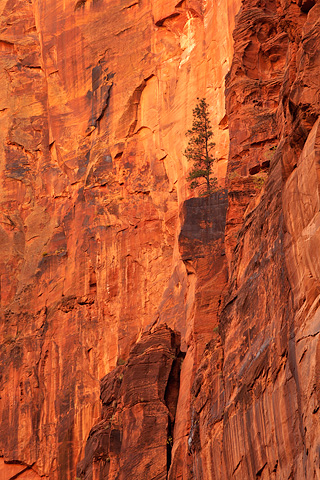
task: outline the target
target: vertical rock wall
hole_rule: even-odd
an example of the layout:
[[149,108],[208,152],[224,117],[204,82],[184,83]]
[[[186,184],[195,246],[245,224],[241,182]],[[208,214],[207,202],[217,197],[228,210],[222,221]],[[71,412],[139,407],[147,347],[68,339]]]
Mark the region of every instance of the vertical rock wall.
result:
[[172,426],[174,425],[179,391],[181,362],[183,357],[180,351],[180,337],[166,326],[162,325],[150,332],[145,333],[131,351],[126,365],[117,367],[101,381],[101,398],[103,406],[102,419],[91,431],[86,445],[85,456],[77,470],[78,478],[89,479],[98,478],[144,480],[152,478],[165,479],[170,466],[173,437]]
[[193,386],[193,420],[189,440],[193,461],[194,478],[219,479],[284,479],[319,479],[319,314],[318,229],[319,95],[320,89],[319,76],[320,4],[316,2],[264,1],[243,1],[234,34],[235,53],[227,84],[227,108],[230,129],[229,186],[229,205],[226,230],[226,248],[230,270],[229,286],[219,324],[219,337],[208,345]]
[[[179,238],[180,253],[188,274],[189,290],[188,294],[192,299],[192,315],[186,329],[187,353],[179,351],[180,336],[171,330],[158,319],[134,346],[125,365],[119,366],[101,381],[101,398],[103,409],[101,418],[91,431],[86,445],[84,458],[78,465],[77,474],[80,479],[91,480],[98,478],[162,479],[193,478],[192,459],[189,451],[188,438],[191,426],[191,388],[196,369],[202,357],[205,345],[211,339],[218,336],[218,314],[223,292],[227,282],[227,265],[224,247],[224,237],[227,206],[227,191],[223,190],[205,198],[192,198],[186,201],[182,212],[183,224]],[[168,353],[168,343],[171,338],[171,346]]]
[[[186,144],[185,132],[192,122],[192,111],[198,96],[207,98],[217,143],[217,174],[223,187],[228,151],[228,132],[224,104],[224,78],[231,63],[234,18],[241,0],[223,2],[211,1],[117,0],[5,0],[0,2],[0,70],[2,89],[0,104],[0,140],[1,214],[0,227],[1,343],[0,466],[1,478],[28,478],[73,479],[77,462],[83,457],[85,441],[92,426],[100,416],[99,380],[118,364],[126,360],[131,347],[149,323],[166,322],[182,333],[182,349],[190,352],[182,374],[183,391],[189,392],[194,369],[208,336],[207,330],[196,345],[193,337],[196,276],[187,270],[179,252],[180,210],[188,195],[185,178],[188,167],[182,153]],[[190,416],[185,413],[180,423],[185,446]],[[189,393],[179,400],[190,409]]]
[[[316,0],[242,0],[219,1],[124,0],[5,1],[0,2],[0,72],[4,92],[0,100],[1,253],[0,261],[1,323],[0,479],[74,479],[77,470],[81,478],[127,478],[130,470],[136,478],[201,479],[319,479],[319,319],[318,216],[320,5]],[[209,199],[189,199],[185,178],[188,166],[182,154],[186,141],[184,133],[191,124],[196,97],[207,97],[217,145],[217,175],[222,188],[227,167],[227,189]],[[178,373],[176,360],[180,335],[185,358]],[[231,35],[240,5],[234,35],[234,56]],[[226,83],[226,113],[223,81],[230,68]]]

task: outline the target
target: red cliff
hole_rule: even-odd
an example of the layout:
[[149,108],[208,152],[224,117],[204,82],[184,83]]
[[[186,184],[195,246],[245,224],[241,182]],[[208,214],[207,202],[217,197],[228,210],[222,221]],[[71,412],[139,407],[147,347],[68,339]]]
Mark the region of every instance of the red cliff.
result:
[[243,2],[234,33],[235,53],[226,84],[227,109],[230,132],[230,151],[228,167],[229,189],[229,208],[227,216],[226,241],[230,276],[219,323],[219,337],[208,344],[193,386],[193,417],[189,440],[192,453],[195,478],[240,479],[316,479],[319,475],[319,353],[319,273],[317,268],[319,247],[318,221],[319,103],[320,82],[319,78],[320,4],[315,2],[261,2],[248,0]]
[[[315,0],[150,1],[90,0],[14,0],[0,5],[0,68],[3,95],[0,101],[1,217],[0,290],[1,299],[0,404],[0,479],[147,479],[319,479],[319,429],[320,353],[318,309],[320,291],[318,213],[320,208],[318,191],[320,63],[320,3]],[[216,172],[221,190],[209,198],[191,198],[185,179],[189,167],[183,154],[197,96],[207,98],[217,146]]]

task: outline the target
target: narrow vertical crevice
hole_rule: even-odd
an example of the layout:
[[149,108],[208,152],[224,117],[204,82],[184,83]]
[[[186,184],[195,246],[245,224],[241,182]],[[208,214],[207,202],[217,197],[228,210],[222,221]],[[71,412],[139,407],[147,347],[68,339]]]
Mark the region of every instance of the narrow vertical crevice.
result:
[[180,378],[181,366],[186,353],[180,352],[175,359],[174,359],[166,388],[164,400],[169,412],[168,418],[167,439],[167,471],[168,473],[171,465],[172,457],[172,450],[174,439],[174,428],[176,413],[178,399],[180,387]]
[[168,419],[168,423],[167,440],[167,473],[169,472],[171,464],[172,459],[172,455],[173,437],[173,425],[169,415]]

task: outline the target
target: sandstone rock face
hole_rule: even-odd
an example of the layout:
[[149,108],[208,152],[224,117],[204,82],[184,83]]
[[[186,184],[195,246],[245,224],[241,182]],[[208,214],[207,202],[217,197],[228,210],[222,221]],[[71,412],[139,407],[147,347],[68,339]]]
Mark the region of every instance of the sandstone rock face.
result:
[[[99,380],[116,366],[119,360],[126,360],[132,346],[149,324],[167,323],[182,333],[182,349],[190,351],[182,372],[181,419],[177,420],[185,449],[189,425],[190,395],[193,373],[209,335],[210,323],[199,328],[197,346],[193,336],[197,275],[188,271],[181,257],[178,240],[183,219],[179,212],[189,195],[185,181],[188,166],[182,153],[186,145],[185,132],[192,122],[192,110],[198,97],[205,96],[210,104],[217,145],[217,175],[223,188],[228,152],[228,134],[224,95],[224,79],[231,62],[233,25],[241,0],[201,2],[197,0],[176,1],[166,0],[56,0],[8,1],[0,1],[0,72],[3,92],[0,100],[1,218],[0,231],[1,349],[0,458],[2,479],[7,480],[16,475],[22,478],[74,479],[77,462],[83,457],[85,442],[91,428],[100,417]],[[225,269],[219,280],[218,291],[225,275]],[[214,305],[207,308],[216,315]]]
[[182,226],[179,238],[179,249],[188,274],[188,288],[185,306],[187,317],[186,333],[187,349],[186,356],[182,365],[180,384],[181,385],[173,434],[172,463],[168,475],[168,480],[174,480],[179,478],[192,479],[192,464],[187,441],[191,426],[191,394],[193,378],[201,360],[206,343],[217,336],[218,326],[218,316],[223,295],[228,280],[227,265],[224,243],[224,236],[228,199],[226,189],[213,194],[210,198],[194,198],[186,201],[182,211]]
[[[218,314],[223,290],[227,282],[227,265],[224,248],[224,236],[227,205],[227,191],[223,190],[214,194],[209,198],[193,198],[186,201],[181,214],[182,227],[179,239],[181,257],[187,268],[189,289],[181,284],[179,296],[186,290],[192,299],[192,315],[187,330],[187,353],[182,355],[176,348],[176,334],[161,323],[160,317],[157,322],[160,326],[153,325],[132,350],[126,367],[119,366],[102,380],[101,391],[101,398],[103,406],[103,418],[92,430],[87,441],[84,458],[78,466],[78,477],[86,479],[104,478],[161,479],[192,478],[192,464],[187,442],[191,425],[190,396],[194,373],[201,359],[205,345],[213,337],[218,338]],[[171,314],[178,311],[178,305],[173,301],[174,293],[168,288],[171,294],[165,295],[166,303],[171,305]],[[172,345],[169,351],[170,362],[167,354],[163,356],[163,347],[168,354],[168,343],[170,339]],[[180,303],[189,309],[190,298],[184,303],[180,298]],[[115,434],[118,439],[116,448],[113,438]],[[134,392],[134,401],[130,396],[129,392]],[[163,399],[164,388],[166,393]]]
[[[183,0],[29,0],[0,1],[0,70],[3,94],[0,100],[1,251],[0,256],[1,343],[0,358],[0,480],[49,478],[53,480],[118,478],[183,480],[319,479],[320,344],[319,339],[319,194],[320,2],[315,0]],[[185,180],[188,167],[183,154],[197,96],[208,98],[217,147],[216,174],[223,189],[228,158],[227,188],[207,199],[190,198]]]
[[319,250],[318,221],[319,104],[318,99],[320,91],[319,66],[320,4],[315,2],[264,1],[244,1],[238,17],[235,32],[235,55],[227,83],[227,108],[230,132],[229,183],[229,205],[226,230],[226,249],[230,270],[229,285],[219,323],[219,337],[211,341],[207,347],[193,385],[193,414],[189,442],[193,458],[194,478],[218,479],[284,479],[319,479],[319,298],[318,254]]
[[150,333],[143,334],[141,339],[131,350],[127,364],[123,366],[119,366],[101,380],[102,420],[91,430],[85,450],[85,457],[78,467],[77,477],[87,479],[99,478],[136,479],[165,479],[170,466],[172,442],[172,429],[174,424],[179,391],[180,371],[183,358],[180,351],[180,338],[172,330],[162,325]]

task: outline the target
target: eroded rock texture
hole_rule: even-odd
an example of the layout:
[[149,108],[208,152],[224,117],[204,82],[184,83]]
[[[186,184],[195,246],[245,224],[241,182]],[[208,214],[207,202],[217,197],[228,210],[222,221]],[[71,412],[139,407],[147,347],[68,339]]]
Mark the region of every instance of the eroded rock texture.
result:
[[[0,100],[1,251],[0,256],[1,328],[0,480],[29,479],[72,480],[77,475],[89,479],[115,478],[184,480],[319,479],[319,390],[320,386],[319,299],[319,194],[320,2],[315,0],[187,0],[183,1],[159,0],[4,0],[0,2],[0,73],[3,93]],[[190,198],[185,181],[188,166],[182,154],[197,97],[207,97],[217,145],[216,173],[222,189],[228,160],[227,187],[207,199]],[[178,336],[185,356],[180,370]],[[239,6],[234,35],[234,56],[231,37]],[[226,112],[223,81],[230,68],[226,81]],[[101,377],[102,415],[99,398]]]
[[[227,265],[224,247],[224,236],[227,206],[227,190],[222,190],[206,198],[193,198],[186,201],[181,213],[182,227],[179,238],[180,253],[188,273],[188,288],[184,285],[179,285],[183,297],[187,293],[185,308],[192,308],[192,315],[187,330],[187,352],[182,354],[178,348],[178,335],[161,323],[160,315],[156,322],[131,351],[127,366],[119,366],[102,380],[101,393],[103,408],[103,420],[94,427],[90,434],[86,445],[85,456],[78,467],[78,477],[86,479],[105,478],[160,479],[194,478],[192,472],[192,462],[187,441],[191,426],[191,389],[195,371],[201,360],[206,343],[211,339],[218,336],[218,315],[223,291],[227,283]],[[172,315],[179,309],[175,302],[167,300]],[[118,443],[114,444],[114,428],[117,432]],[[134,401],[128,393],[134,391]],[[171,298],[168,292],[165,297]]]
[[152,333],[145,333],[131,351],[126,365],[119,366],[101,380],[102,419],[90,432],[85,451],[85,456],[77,470],[78,477],[84,479],[103,478],[114,479],[166,479],[171,460],[172,437],[179,391],[180,373],[183,356],[180,351],[180,337],[170,329],[163,325],[154,329]]
[[318,222],[319,200],[318,170],[319,154],[319,78],[320,4],[315,2],[263,1],[244,1],[238,17],[235,32],[235,55],[227,83],[227,107],[230,131],[229,184],[229,209],[227,217],[226,242],[230,271],[229,286],[219,324],[219,338],[211,341],[207,347],[193,386],[193,417],[189,443],[193,458],[194,478],[218,479],[314,479],[319,478],[319,377],[319,278],[318,263],[319,241]]
[[0,222],[1,345],[0,360],[1,370],[0,437],[1,475],[6,480],[14,476],[74,480],[76,464],[81,459],[89,431],[100,416],[99,380],[116,366],[119,359],[126,360],[133,344],[150,323],[164,322],[182,333],[182,349],[190,351],[183,375],[185,398],[179,423],[185,449],[188,430],[192,374],[196,364],[196,351],[203,351],[204,344],[194,344],[193,335],[196,275],[188,273],[179,251],[178,239],[181,228],[180,211],[189,194],[185,181],[188,166],[182,153],[186,145],[185,131],[191,126],[197,96],[207,96],[217,143],[217,174],[223,187],[228,151],[228,132],[224,104],[224,78],[231,64],[233,20],[241,0],[231,0],[221,5],[219,1],[123,0],[5,0],[0,2],[0,70],[2,93],[0,100],[0,143],[1,217]]

